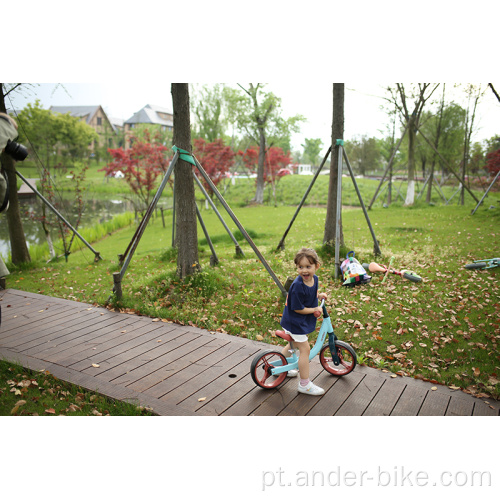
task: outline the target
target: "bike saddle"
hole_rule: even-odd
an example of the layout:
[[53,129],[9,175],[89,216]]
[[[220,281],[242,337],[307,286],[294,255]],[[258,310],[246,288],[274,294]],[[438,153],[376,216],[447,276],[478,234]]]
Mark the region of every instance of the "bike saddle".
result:
[[293,340],[290,335],[281,330],[276,330],[275,333],[276,335],[285,340],[289,342],[293,341]]

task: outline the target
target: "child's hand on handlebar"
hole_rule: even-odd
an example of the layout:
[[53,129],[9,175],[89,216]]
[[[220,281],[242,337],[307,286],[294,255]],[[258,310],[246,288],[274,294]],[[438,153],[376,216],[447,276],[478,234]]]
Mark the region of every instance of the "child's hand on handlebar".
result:
[[318,306],[314,312],[315,313],[313,313],[316,318],[319,318],[323,313],[322,307]]

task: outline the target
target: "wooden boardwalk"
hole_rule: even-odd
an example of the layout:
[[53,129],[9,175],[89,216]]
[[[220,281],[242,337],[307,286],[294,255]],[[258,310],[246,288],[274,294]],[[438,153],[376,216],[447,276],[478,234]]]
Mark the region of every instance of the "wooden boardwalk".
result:
[[9,289],[0,291],[2,322],[0,329],[0,358],[18,362],[34,370],[47,370],[59,378],[117,399],[129,400],[152,408],[157,414],[177,416],[247,416],[302,416],[306,415],[327,416],[337,415],[366,416],[413,416],[417,415],[440,416],[463,415],[500,416],[500,403],[492,399],[479,399],[458,391],[406,377],[392,378],[390,373],[362,366],[346,377],[335,378],[325,372],[316,358],[311,364],[311,378],[327,392],[319,398],[297,393],[297,379],[289,379],[277,390],[264,390],[256,387],[249,374],[250,363],[256,353],[271,348],[268,344],[139,316],[115,312],[88,304]]

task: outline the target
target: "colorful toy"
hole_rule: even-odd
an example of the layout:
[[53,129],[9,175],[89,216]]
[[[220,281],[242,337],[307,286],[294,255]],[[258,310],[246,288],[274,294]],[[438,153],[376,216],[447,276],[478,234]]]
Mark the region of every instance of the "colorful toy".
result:
[[388,267],[373,262],[369,264],[363,263],[363,268],[372,272],[381,272],[385,274],[382,283],[386,280],[388,274],[395,274],[413,282],[421,282],[422,278],[412,271],[405,269],[399,271],[391,268],[394,258],[392,257]]
[[371,276],[368,275],[365,269],[359,262],[355,257],[354,251],[347,252],[346,259],[342,263],[340,267],[343,277],[344,281],[342,286],[347,286],[352,287],[354,286],[368,283],[371,279]]

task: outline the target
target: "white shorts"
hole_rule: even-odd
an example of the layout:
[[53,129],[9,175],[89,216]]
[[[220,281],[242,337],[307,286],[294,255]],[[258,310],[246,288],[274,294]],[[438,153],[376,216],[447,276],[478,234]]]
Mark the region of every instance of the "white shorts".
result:
[[306,334],[294,334],[289,331],[285,329],[284,328],[285,333],[289,334],[295,342],[301,343],[302,342],[306,342],[308,339],[308,335]]

